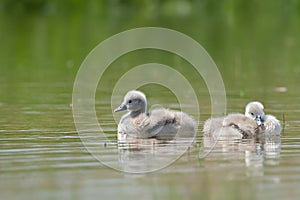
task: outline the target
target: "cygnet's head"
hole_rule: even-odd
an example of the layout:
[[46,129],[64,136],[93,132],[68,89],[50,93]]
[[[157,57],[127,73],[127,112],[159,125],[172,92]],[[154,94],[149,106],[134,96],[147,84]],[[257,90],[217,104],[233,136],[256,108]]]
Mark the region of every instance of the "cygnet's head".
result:
[[142,92],[134,90],[133,90],[131,91],[130,91],[125,95],[123,103],[117,108],[113,111],[117,112],[121,111],[126,110],[133,112],[145,112],[147,104],[146,97]]
[[245,117],[246,116],[254,120],[256,120],[257,124],[259,125],[263,124],[265,117],[264,110],[263,112],[264,107],[260,102],[254,101],[256,102],[251,102],[246,105],[245,113]]

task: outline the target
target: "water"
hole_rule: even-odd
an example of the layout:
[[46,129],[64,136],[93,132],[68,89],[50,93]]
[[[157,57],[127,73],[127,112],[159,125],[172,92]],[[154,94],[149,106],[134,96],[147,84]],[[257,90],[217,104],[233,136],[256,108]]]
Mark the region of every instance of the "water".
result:
[[[1,199],[93,199],[97,197],[101,199],[137,198],[152,199],[298,199],[300,182],[300,141],[299,126],[300,112],[299,77],[300,73],[299,46],[299,3],[295,1],[277,1],[253,2],[247,5],[236,1],[224,1],[216,3],[212,1],[204,1],[200,3],[152,3],[148,5],[128,3],[106,3],[98,4],[92,1],[85,4],[50,2],[46,1],[27,6],[2,1],[1,7],[0,86],[0,183]],[[74,79],[81,62],[94,46],[108,37],[121,31],[139,26],[159,26],[176,29],[192,37],[204,46],[216,63],[224,80],[227,96],[227,112],[243,112],[244,107],[250,100],[259,100],[264,103],[266,112],[274,115],[281,121],[284,128],[280,138],[271,138],[262,143],[254,143],[250,140],[243,143],[227,143],[216,146],[212,152],[199,160],[199,155],[203,150],[203,139],[201,131],[205,119],[210,117],[210,97],[204,82],[186,61],[168,53],[154,50],[136,51],[123,56],[112,64],[98,86],[96,96],[96,106],[98,120],[112,142],[105,147],[105,164],[123,167],[140,167],[145,163],[133,162],[131,166],[128,158],[139,161],[138,155],[144,152],[135,147],[122,149],[115,143],[117,123],[112,115],[111,100],[112,88],[121,75],[133,66],[150,62],[157,62],[169,65],[188,77],[197,94],[201,113],[196,142],[191,148],[172,164],[154,172],[145,174],[129,174],[112,169],[97,160],[86,150],[75,128],[72,113],[72,92]],[[159,85],[146,85],[140,88],[148,95],[149,106],[157,104],[174,109],[179,109],[178,102],[173,93]],[[149,153],[163,159],[166,154],[159,156],[158,151],[151,145],[144,145]],[[159,148],[163,148],[163,144],[157,144]],[[177,150],[172,149],[170,156]]]

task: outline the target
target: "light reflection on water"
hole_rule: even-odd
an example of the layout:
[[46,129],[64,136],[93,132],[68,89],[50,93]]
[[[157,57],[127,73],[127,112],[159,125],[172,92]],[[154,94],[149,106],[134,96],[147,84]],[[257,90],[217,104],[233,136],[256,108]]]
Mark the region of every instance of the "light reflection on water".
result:
[[278,165],[279,163],[281,147],[281,141],[280,136],[266,136],[258,138],[244,139],[236,139],[228,138],[227,140],[223,138],[221,139],[214,139],[208,136],[203,136],[203,146],[200,150],[200,157],[206,160],[219,160],[226,161],[227,165],[229,165],[233,167],[232,162],[235,162],[237,159],[244,160],[243,164],[246,168],[245,172],[246,176],[255,177],[264,175],[264,165]]
[[[271,99],[280,99],[280,101],[265,101],[267,112],[273,114],[282,120],[281,113],[285,113],[285,128],[280,138],[267,138],[263,141],[224,141],[215,146],[211,152],[203,158],[199,159],[199,153],[203,153],[203,139],[201,130],[205,119],[210,118],[209,96],[204,96],[200,99],[201,113],[195,144],[190,148],[177,160],[176,151],[183,151],[182,146],[171,143],[167,147],[165,142],[158,141],[154,145],[150,141],[137,145],[118,145],[116,138],[117,125],[112,116],[110,101],[97,101],[96,108],[100,123],[111,142],[97,152],[105,159],[105,163],[127,171],[149,168],[164,166],[161,170],[146,174],[139,174],[121,173],[106,166],[88,153],[75,129],[70,105],[71,101],[71,93],[62,93],[63,95],[49,95],[45,97],[38,97],[36,103],[30,103],[24,96],[23,103],[4,103],[1,107],[0,148],[0,181],[1,199],[38,199],[46,196],[50,199],[74,199],[82,197],[86,199],[92,199],[96,195],[106,198],[133,198],[137,196],[151,200],[155,197],[167,199],[193,198],[214,199],[264,199],[289,197],[296,200],[300,195],[299,187],[300,177],[300,160],[299,111],[296,104],[288,104],[289,99],[276,96]],[[243,112],[243,108],[248,100],[238,95],[236,91],[229,91],[228,112]],[[157,92],[156,102],[164,102],[166,107],[178,110],[178,106],[162,95],[161,100]],[[176,161],[169,166],[170,157]],[[62,86],[58,85],[56,90],[60,91]]]
[[[97,194],[101,193],[102,197],[131,197],[130,191],[141,196],[150,198],[154,195],[165,198],[193,196],[218,199],[223,195],[229,196],[233,191],[237,197],[257,198],[262,199],[275,196],[296,198],[299,193],[296,189],[297,184],[291,184],[300,181],[300,161],[299,157],[300,147],[300,140],[297,136],[297,128],[298,121],[289,121],[284,133],[281,137],[267,138],[262,141],[245,140],[241,141],[221,141],[205,158],[199,159],[199,152],[204,151],[203,147],[201,129],[204,122],[200,122],[196,143],[190,148],[177,160],[173,164],[153,173],[136,175],[130,174],[123,174],[105,166],[91,156],[86,150],[73,126],[67,126],[63,122],[57,130],[53,127],[48,130],[36,128],[32,128],[16,130],[1,130],[0,152],[1,180],[0,186],[4,196],[18,198],[20,194],[27,199],[33,196],[27,190],[33,191],[35,197],[41,197],[46,194],[50,197],[56,198],[61,197],[72,198],[72,195],[89,197],[88,193]],[[100,152],[108,163],[129,171],[143,168],[149,163],[143,162],[152,156],[164,163],[169,155],[174,156],[179,146],[173,144],[167,147],[165,142],[145,141],[137,145],[119,144],[113,142],[106,145],[106,152]],[[115,139],[116,125],[114,121],[104,117],[105,130],[113,141]],[[71,111],[58,105],[52,112],[64,113],[67,121],[71,121],[72,116],[65,113]],[[118,194],[114,192],[113,188],[119,188]],[[153,168],[159,163],[151,163]],[[166,153],[162,157],[161,150]],[[220,191],[219,195],[213,191]],[[102,114],[107,117],[107,112]],[[184,189],[185,193],[178,188]],[[27,113],[23,115],[32,115]]]
[[191,139],[177,139],[171,140],[143,139],[139,139],[132,142],[119,142],[118,145],[119,162],[121,166],[121,170],[125,172],[134,173],[141,173],[154,172],[162,169],[172,164],[177,160],[187,151],[191,151],[191,148],[195,148],[191,142]]

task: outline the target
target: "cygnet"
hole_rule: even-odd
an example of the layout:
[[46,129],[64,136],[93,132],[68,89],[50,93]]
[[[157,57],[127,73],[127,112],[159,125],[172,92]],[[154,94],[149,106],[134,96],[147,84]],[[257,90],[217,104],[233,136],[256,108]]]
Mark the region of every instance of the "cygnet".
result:
[[263,133],[270,134],[280,134],[281,128],[279,121],[275,117],[271,115],[265,115],[263,109],[264,109],[263,105],[259,102],[251,102],[247,104],[245,111],[245,115],[237,113],[233,113],[223,117],[215,118],[211,118],[207,120],[204,124],[203,131],[205,135],[218,136],[238,136],[241,138],[247,138],[251,136],[263,134]]
[[277,120],[275,116],[271,115],[265,115],[264,110],[264,106],[259,102],[255,101],[247,104],[245,111],[245,116],[246,116],[257,121],[258,125],[262,127],[265,133],[274,135],[276,134],[280,134],[280,133],[282,129],[279,120]]
[[193,118],[187,114],[183,112],[165,109],[154,109],[148,113],[146,112],[147,104],[146,96],[141,91],[132,90],[125,95],[123,103],[113,111],[117,112],[127,110],[128,112],[122,116],[120,121],[118,125],[118,140],[122,140],[130,138],[145,138],[168,139],[172,139],[177,136],[190,137],[194,137],[196,130],[196,124]]

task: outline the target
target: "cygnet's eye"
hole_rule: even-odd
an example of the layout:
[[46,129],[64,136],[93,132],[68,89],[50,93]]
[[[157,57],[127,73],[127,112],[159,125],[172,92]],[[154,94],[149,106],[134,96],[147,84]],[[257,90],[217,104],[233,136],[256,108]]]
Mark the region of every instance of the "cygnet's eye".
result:
[[249,113],[253,116],[254,116],[254,113],[253,112]]
[[132,100],[129,100],[128,103],[131,104],[132,102]]

